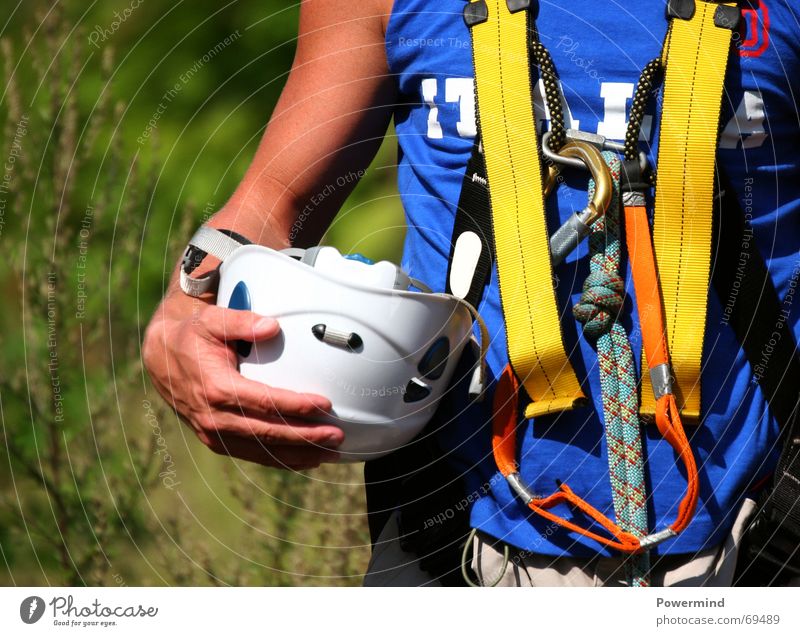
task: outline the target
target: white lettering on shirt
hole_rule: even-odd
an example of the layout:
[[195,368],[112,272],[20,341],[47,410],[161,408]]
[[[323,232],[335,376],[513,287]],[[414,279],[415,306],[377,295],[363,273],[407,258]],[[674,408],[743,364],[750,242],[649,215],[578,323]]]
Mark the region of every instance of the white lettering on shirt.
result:
[[[744,149],[760,147],[768,136],[764,128],[765,115],[763,100],[759,91],[745,91],[743,98],[734,116],[723,130],[720,141],[720,149],[734,149],[741,143]],[[603,119],[598,122],[597,133],[611,140],[624,140],[628,120],[628,102],[633,98],[634,84],[622,82],[601,82],[600,95],[604,104]],[[474,138],[477,133],[475,106],[474,78],[446,78],[444,82],[444,102],[459,104],[459,118],[455,125],[455,133],[461,138]],[[427,137],[431,139],[441,139],[444,133],[439,118],[439,107],[435,101],[438,94],[437,78],[424,78],[421,83],[422,98],[429,110],[427,122]],[[541,132],[550,128],[550,113],[544,98],[544,82],[539,80],[533,90],[534,113]],[[566,100],[562,97],[565,126],[580,131],[580,121],[573,117]],[[640,140],[646,141],[650,139],[653,121],[652,115],[645,115],[642,122]]]
[[745,91],[741,102],[733,116],[722,132],[720,142],[720,148],[727,149],[734,149],[738,147],[740,142],[743,149],[755,148],[761,146],[765,141],[767,134],[764,128],[765,115],[763,99],[759,91]]
[[475,103],[474,82],[472,78],[447,78],[445,81],[445,101],[459,103],[460,117],[456,125],[457,132],[461,137],[472,138],[477,135],[475,116]]
[[435,102],[435,98],[437,94],[437,82],[436,78],[427,78],[422,80],[421,87],[423,100],[428,105],[429,109],[427,132],[427,137],[431,139],[441,139],[443,135],[442,127],[438,120],[438,107]]

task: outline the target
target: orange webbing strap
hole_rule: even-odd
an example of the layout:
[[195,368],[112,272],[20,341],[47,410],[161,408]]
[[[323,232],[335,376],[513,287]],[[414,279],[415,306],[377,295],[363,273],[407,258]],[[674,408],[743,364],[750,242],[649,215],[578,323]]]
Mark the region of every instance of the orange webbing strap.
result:
[[666,441],[674,448],[685,467],[687,475],[687,491],[680,505],[677,520],[669,527],[677,533],[683,530],[692,519],[697,504],[699,489],[696,463],[682,424],[678,407],[672,389],[671,371],[660,287],[646,209],[643,205],[625,205],[626,239],[636,295],[646,361],[648,368],[655,376],[652,386],[656,392],[655,420],[659,431]]
[[663,364],[669,364],[669,358],[665,336],[666,332],[657,273],[651,239],[650,229],[645,206],[632,206],[626,205],[624,209],[626,241],[636,294],[640,324],[648,368]]
[[[637,537],[623,530],[605,515],[579,497],[565,484],[560,484],[558,491],[546,497],[539,497],[529,494],[526,503],[532,511],[555,523],[613,549],[626,553],[634,553],[640,550],[640,542]],[[493,411],[493,453],[500,472],[507,478],[518,474],[516,459],[516,429],[518,422],[518,399],[520,387],[512,368],[508,364],[499,380],[494,394]],[[611,539],[581,527],[549,511],[549,509],[561,503],[570,504],[594,520],[615,538]]]
[[511,367],[507,365],[498,381],[493,398],[493,429],[492,444],[494,457],[499,471],[505,476],[518,471],[516,460],[516,430],[519,419],[518,408],[519,383]]

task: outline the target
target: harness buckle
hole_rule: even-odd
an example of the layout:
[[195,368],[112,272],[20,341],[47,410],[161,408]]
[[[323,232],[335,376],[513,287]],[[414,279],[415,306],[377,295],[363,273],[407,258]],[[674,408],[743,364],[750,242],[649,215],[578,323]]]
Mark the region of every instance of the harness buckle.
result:
[[[609,168],[597,146],[584,140],[570,140],[560,150],[557,156],[576,161],[583,169],[588,169],[595,183],[595,189],[592,199],[583,210],[572,215],[550,238],[551,263],[554,267],[562,262],[566,257],[590,232],[590,226],[597,220],[604,215],[610,204],[613,193],[613,184]],[[547,197],[557,184],[558,171],[550,168],[544,186],[544,196]]]

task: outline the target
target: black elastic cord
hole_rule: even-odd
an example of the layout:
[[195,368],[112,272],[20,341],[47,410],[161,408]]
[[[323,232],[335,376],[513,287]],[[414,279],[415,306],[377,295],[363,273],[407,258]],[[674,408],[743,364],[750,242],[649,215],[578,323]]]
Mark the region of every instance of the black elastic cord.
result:
[[552,152],[557,153],[566,141],[566,131],[559,80],[556,69],[549,52],[543,44],[537,39],[533,39],[530,45],[531,59],[539,69],[539,76],[544,86],[544,97],[550,116],[550,128],[549,147]]
[[638,160],[639,150],[638,144],[646,108],[655,91],[658,87],[663,77],[663,66],[660,58],[656,58],[648,63],[643,69],[638,81],[632,104],[630,117],[626,132],[624,146],[624,158],[629,161]]

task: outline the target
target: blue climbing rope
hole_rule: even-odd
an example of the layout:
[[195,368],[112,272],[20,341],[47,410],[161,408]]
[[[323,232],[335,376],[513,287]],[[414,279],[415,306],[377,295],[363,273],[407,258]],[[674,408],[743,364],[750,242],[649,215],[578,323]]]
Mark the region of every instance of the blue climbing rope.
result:
[[[574,317],[583,324],[583,332],[587,337],[595,339],[600,373],[610,477],[617,525],[640,538],[648,534],[644,464],[635,364],[628,336],[618,317],[624,301],[624,282],[620,274],[621,245],[619,211],[619,183],[621,164],[619,159],[614,153],[604,152],[604,157],[609,166],[614,186],[614,195],[605,216],[594,223],[589,239],[590,255],[590,272],[584,283],[582,296],[573,309]],[[649,554],[645,552],[630,557],[625,563],[628,584],[635,587],[649,587]],[[590,199],[594,188],[594,181],[589,186]]]

